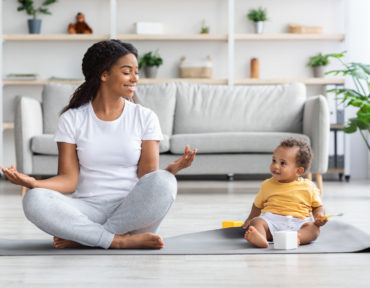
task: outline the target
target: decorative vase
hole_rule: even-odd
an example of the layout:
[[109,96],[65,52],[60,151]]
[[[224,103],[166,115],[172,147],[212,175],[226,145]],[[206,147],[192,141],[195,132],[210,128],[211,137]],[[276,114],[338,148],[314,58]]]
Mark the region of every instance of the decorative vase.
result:
[[255,26],[255,32],[258,34],[262,34],[264,29],[264,21],[256,21],[258,22],[254,22]]
[[158,68],[157,66],[147,66],[144,68],[145,74],[145,76],[148,78],[156,78],[157,74]]
[[252,58],[250,62],[250,77],[256,79],[260,78],[259,77],[259,60],[256,58]]
[[41,19],[29,19],[28,21],[28,25],[29,33],[32,34],[40,34],[41,26]]
[[320,78],[324,77],[324,67],[322,66],[315,66],[311,67],[313,68],[313,74],[314,78]]

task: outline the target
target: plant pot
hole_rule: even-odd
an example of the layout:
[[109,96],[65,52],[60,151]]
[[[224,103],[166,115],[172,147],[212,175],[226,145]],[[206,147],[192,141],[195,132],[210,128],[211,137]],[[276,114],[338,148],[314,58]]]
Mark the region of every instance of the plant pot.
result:
[[41,26],[41,19],[29,19],[28,21],[28,25],[29,33],[32,34],[40,34]]
[[256,21],[258,22],[254,22],[255,28],[255,33],[260,34],[262,34],[264,29],[264,21]]
[[144,70],[146,78],[156,78],[157,74],[158,68],[157,66],[148,66],[144,68]]
[[311,67],[313,68],[313,77],[316,78],[323,78],[324,76],[324,67],[322,66],[315,66]]

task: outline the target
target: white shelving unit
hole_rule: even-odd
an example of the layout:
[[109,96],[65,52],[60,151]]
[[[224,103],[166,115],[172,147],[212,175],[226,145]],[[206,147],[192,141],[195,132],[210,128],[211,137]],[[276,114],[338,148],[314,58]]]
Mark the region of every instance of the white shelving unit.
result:
[[[2,63],[3,55],[2,47],[3,42],[59,42],[88,41],[93,42],[111,39],[119,39],[125,41],[163,41],[212,42],[219,42],[227,44],[227,77],[220,79],[190,79],[174,78],[152,79],[141,79],[141,84],[146,84],[176,81],[184,81],[194,83],[210,84],[235,85],[264,85],[285,83],[292,82],[302,82],[308,85],[318,85],[343,84],[344,80],[340,78],[281,78],[259,79],[243,78],[245,79],[236,79],[235,74],[235,47],[239,42],[252,41],[328,41],[342,41],[346,38],[344,34],[293,34],[287,33],[243,34],[235,33],[235,0],[227,0],[228,29],[226,34],[174,34],[152,35],[122,34],[118,33],[117,16],[117,0],[109,0],[110,20],[109,33],[103,34],[81,35],[57,34],[2,34],[2,24],[0,20],[0,63]],[[44,79],[30,80],[16,80],[0,79],[0,103],[3,104],[3,86],[41,86],[51,81],[64,83],[79,84],[82,80],[76,80],[60,81]],[[0,141],[0,165],[3,161],[2,156],[2,145],[3,141],[1,132]],[[13,123],[3,123],[3,130],[14,128]],[[0,15],[3,15],[2,6],[2,1],[0,1]],[[0,75],[2,75],[2,64],[0,66]],[[2,110],[0,113],[0,119],[3,119]]]

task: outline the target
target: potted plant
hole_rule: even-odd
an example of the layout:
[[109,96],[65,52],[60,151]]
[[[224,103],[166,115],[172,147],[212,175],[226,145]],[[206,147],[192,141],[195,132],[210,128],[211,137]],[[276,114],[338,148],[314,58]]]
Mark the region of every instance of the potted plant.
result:
[[335,92],[336,96],[344,103],[346,107],[351,106],[358,110],[356,112],[356,117],[350,118],[343,129],[344,133],[353,133],[358,130],[367,146],[368,150],[370,151],[369,135],[370,131],[370,95],[369,90],[370,84],[369,80],[370,72],[370,65],[354,62],[346,63],[341,60],[345,53],[333,54],[332,56],[338,59],[343,65],[343,69],[329,71],[325,74],[329,74],[345,76],[350,76],[354,84],[353,88],[330,89],[328,92]]
[[34,34],[39,34],[41,29],[41,19],[37,19],[37,14],[42,14],[51,15],[51,13],[48,9],[48,6],[58,1],[56,0],[44,0],[41,5],[37,8],[35,8],[34,1],[32,0],[17,0],[20,5],[17,9],[17,11],[25,11],[27,14],[32,16],[32,19],[29,19],[28,22],[29,33]]
[[157,74],[158,67],[163,64],[163,60],[159,54],[157,50],[154,52],[148,52],[139,58],[139,69],[144,69],[144,73],[147,78],[156,78]]
[[322,55],[324,54],[320,53],[316,55],[309,58],[308,66],[313,68],[313,76],[316,78],[322,78],[324,75],[324,66],[326,66],[330,63],[329,58],[330,57],[331,57],[336,54],[328,54]]
[[247,18],[251,21],[253,21],[255,25],[255,31],[257,34],[261,34],[263,33],[264,23],[267,19],[267,10],[260,7],[261,8],[255,9],[250,9],[247,14]]

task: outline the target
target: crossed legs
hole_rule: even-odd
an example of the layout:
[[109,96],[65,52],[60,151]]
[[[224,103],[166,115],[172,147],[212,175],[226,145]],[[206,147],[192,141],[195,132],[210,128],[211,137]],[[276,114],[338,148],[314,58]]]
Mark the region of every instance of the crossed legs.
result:
[[[260,218],[254,218],[251,222],[248,230],[245,234],[244,237],[247,241],[256,246],[262,248],[267,248],[269,245],[267,241],[272,241],[273,237],[270,232],[268,225],[266,221]],[[312,222],[305,222],[297,232],[297,237],[298,245],[302,245],[310,243],[318,237],[320,233],[320,228]]]
[[101,203],[103,198],[97,200],[92,199],[85,201],[81,199],[73,199],[58,192],[46,189],[33,189],[28,192],[23,200],[24,211],[27,218],[43,231],[54,236],[54,245],[59,248],[70,247],[79,244],[95,247],[112,248],[162,248],[164,244],[161,237],[154,234],[173,203],[177,192],[177,185],[175,177],[169,172],[162,170],[158,170],[142,177],[129,195],[122,200],[109,203]]

